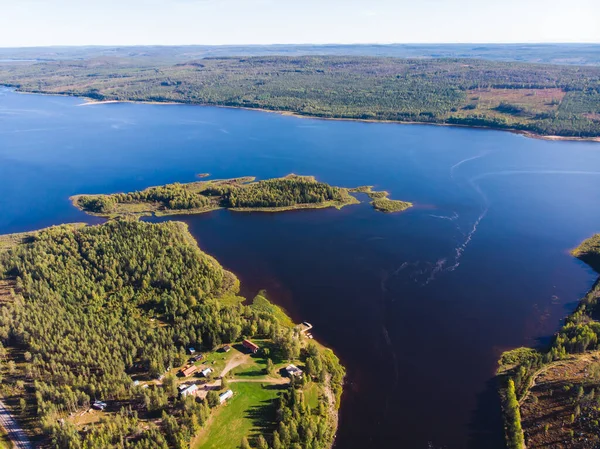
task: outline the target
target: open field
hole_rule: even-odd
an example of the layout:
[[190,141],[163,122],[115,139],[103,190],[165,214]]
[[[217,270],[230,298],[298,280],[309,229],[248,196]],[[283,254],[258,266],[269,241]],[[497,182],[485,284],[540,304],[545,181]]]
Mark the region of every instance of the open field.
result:
[[498,118],[528,119],[533,120],[542,114],[551,115],[557,114],[561,103],[566,94],[563,90],[558,88],[536,89],[517,89],[484,88],[480,89],[473,89],[466,92],[466,104],[454,113],[455,116],[465,117],[475,112]]
[[521,406],[521,415],[527,448],[595,448],[600,442],[600,437],[597,432],[600,413],[598,409],[600,401],[600,353],[595,352],[571,356],[565,360],[555,362],[542,368],[533,379],[533,384]]
[[280,324],[290,328],[294,327],[294,323],[292,321],[282,308],[272,303],[267,299],[265,291],[261,291],[253,300],[252,307],[255,310],[261,312],[267,312],[271,314],[277,318]]
[[263,433],[266,428],[273,428],[275,420],[275,411],[272,406],[272,402],[284,387],[276,385],[250,382],[232,383],[230,387],[234,393],[234,397],[213,414],[212,420],[193,445],[193,449],[238,449],[243,436],[254,436],[258,433]]

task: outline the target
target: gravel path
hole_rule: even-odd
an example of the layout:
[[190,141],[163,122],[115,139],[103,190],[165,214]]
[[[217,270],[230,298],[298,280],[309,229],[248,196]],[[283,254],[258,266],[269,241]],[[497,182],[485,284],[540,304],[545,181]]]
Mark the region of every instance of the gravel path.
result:
[[34,447],[23,430],[11,415],[2,401],[0,401],[0,425],[6,430],[9,437],[16,449],[33,449]]

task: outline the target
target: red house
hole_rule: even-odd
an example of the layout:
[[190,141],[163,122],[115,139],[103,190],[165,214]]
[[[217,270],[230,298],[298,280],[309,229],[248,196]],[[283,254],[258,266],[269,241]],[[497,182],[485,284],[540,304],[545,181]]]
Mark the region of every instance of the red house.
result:
[[259,349],[259,346],[252,342],[246,339],[245,341],[244,339],[242,345],[253,353],[257,353]]

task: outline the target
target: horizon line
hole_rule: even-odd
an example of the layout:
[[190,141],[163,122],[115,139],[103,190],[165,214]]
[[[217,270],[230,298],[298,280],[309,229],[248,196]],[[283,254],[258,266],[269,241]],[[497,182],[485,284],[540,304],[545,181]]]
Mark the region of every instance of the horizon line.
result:
[[4,46],[0,44],[0,49],[22,49],[45,48],[84,48],[95,47],[99,48],[132,47],[261,47],[309,46],[323,47],[332,46],[399,46],[397,45],[407,46],[411,45],[418,46],[436,45],[441,46],[464,45],[487,45],[491,46],[512,45],[600,45],[600,41],[596,42],[581,41],[573,42],[558,41],[538,42],[530,42],[525,41],[521,42],[415,42],[388,42],[390,43],[376,42],[336,43],[337,42],[323,43],[268,43],[230,44],[154,44],[150,43],[138,44],[61,44],[39,45],[11,46]]

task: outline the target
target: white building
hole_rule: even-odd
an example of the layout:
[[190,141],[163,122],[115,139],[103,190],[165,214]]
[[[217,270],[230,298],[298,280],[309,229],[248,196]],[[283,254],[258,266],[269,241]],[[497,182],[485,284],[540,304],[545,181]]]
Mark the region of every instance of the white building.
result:
[[198,390],[198,386],[195,384],[191,384],[193,385],[180,385],[179,388],[179,393],[182,398],[184,398],[189,395],[196,395]]
[[303,371],[294,365],[293,364],[289,364],[285,369],[287,373],[290,377],[292,376],[301,377],[303,373]]
[[219,395],[220,404],[224,402],[233,396],[233,392],[232,390],[228,390],[223,393]]
[[209,367],[208,367],[201,371],[202,376],[207,377],[211,374],[213,370]]

